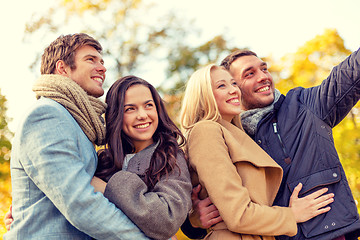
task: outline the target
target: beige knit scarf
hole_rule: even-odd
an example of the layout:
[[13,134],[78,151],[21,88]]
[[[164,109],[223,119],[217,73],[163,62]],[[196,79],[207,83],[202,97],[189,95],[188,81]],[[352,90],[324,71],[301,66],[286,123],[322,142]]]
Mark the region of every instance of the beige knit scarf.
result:
[[49,98],[57,102],[66,108],[75,119],[90,141],[98,145],[103,145],[105,138],[105,128],[103,119],[101,115],[105,112],[107,105],[98,99],[89,95],[74,81],[69,78],[55,74],[50,74],[48,75],[42,75],[35,83],[32,90],[36,93],[36,98],[44,97]]

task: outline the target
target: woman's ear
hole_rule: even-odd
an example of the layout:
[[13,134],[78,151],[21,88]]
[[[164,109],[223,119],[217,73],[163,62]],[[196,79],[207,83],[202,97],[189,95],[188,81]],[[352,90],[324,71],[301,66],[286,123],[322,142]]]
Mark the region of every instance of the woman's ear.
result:
[[63,75],[64,76],[68,76],[68,67],[63,60],[58,60],[56,63],[56,68],[55,72],[56,70],[55,74]]

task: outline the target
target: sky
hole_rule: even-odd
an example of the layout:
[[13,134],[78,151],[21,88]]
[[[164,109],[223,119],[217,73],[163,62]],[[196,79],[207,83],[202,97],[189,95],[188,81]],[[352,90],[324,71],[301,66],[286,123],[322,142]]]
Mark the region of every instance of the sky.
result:
[[[188,19],[194,19],[196,28],[201,30],[201,38],[207,40],[217,35],[221,34],[231,41],[232,45],[241,48],[247,47],[256,52],[260,56],[267,56],[271,55],[276,59],[288,53],[292,53],[317,35],[323,34],[326,28],[335,28],[343,39],[347,48],[355,52],[360,46],[360,0],[304,0],[300,1],[286,0],[259,0],[255,1],[233,0],[183,0],[179,1],[159,0],[142,0],[147,2],[152,1],[157,3],[161,13],[173,8],[180,14]],[[23,36],[26,22],[30,20],[33,13],[46,11],[54,2],[47,0],[13,0],[3,3],[0,12],[0,20],[2,35],[0,42],[2,47],[0,61],[2,76],[0,80],[0,86],[1,94],[7,97],[7,115],[12,119],[9,123],[10,130],[14,132],[23,113],[35,100],[31,87],[36,78],[35,74],[29,70],[29,65],[33,62],[35,54],[44,49],[39,43],[23,43]]]

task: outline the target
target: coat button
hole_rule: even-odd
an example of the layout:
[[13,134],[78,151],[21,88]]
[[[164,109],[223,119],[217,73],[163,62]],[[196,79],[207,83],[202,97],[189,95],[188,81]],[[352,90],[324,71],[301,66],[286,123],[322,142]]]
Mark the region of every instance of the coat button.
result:
[[332,226],[335,226],[337,224],[334,222],[333,221]]
[[333,177],[336,178],[338,176],[337,173],[333,173]]
[[263,142],[259,139],[257,142],[259,145]]
[[323,228],[328,229],[328,225],[324,225],[326,226]]

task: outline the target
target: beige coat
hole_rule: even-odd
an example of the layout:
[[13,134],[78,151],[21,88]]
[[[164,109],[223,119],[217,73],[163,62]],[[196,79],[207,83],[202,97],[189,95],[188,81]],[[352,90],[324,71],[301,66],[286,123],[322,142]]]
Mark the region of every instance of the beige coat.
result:
[[210,228],[206,239],[261,239],[260,235],[267,240],[273,239],[277,235],[286,235],[293,236],[298,232],[295,218],[290,208],[275,206],[271,207],[281,182],[282,168],[271,158],[243,131],[234,125],[223,120],[217,122],[205,120],[197,123],[191,131],[188,140],[187,150],[192,170],[192,182],[194,186],[200,183],[203,187],[199,197],[204,200],[208,195],[218,209],[224,221]]

